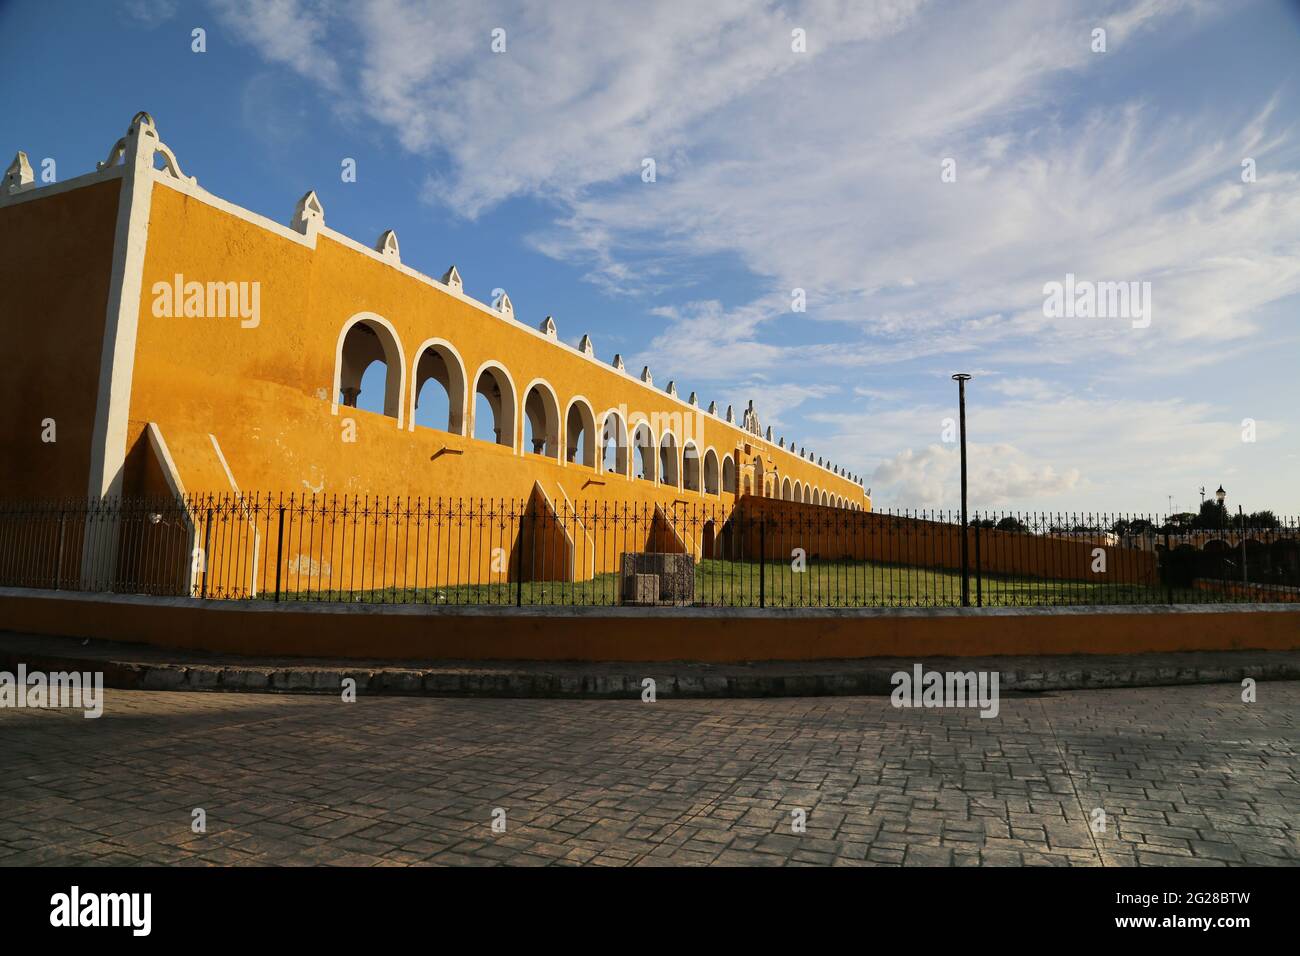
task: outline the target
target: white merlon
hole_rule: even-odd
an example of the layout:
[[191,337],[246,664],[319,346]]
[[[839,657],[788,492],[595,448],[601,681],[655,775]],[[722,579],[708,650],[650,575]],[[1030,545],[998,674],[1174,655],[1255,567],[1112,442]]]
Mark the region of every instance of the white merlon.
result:
[[16,154],[15,158],[5,172],[4,185],[7,194],[12,195],[34,188],[34,172],[25,151],[19,150]]
[[394,230],[386,230],[379,238],[376,244],[376,250],[386,257],[391,259],[396,262],[400,262],[400,253],[398,241]]
[[305,236],[310,236],[325,224],[323,207],[316,193],[312,190],[307,192],[297,203],[290,226]]
[[579,343],[579,350],[584,354],[590,356],[594,355],[594,347],[591,338],[589,334],[584,334]]
[[493,305],[494,308],[503,315],[513,318],[514,314],[514,308],[509,296],[503,289],[501,294]]
[[653,378],[649,366],[644,366],[640,377],[642,382],[651,385],[653,384]]
[[147,167],[152,168],[155,155],[161,153],[168,173],[174,178],[192,185],[197,185],[197,178],[184,176],[173,152],[159,139],[153,119],[149,113],[141,111],[134,116],[125,136],[116,141],[105,160],[96,166],[100,170],[116,165],[120,159],[124,165],[132,165],[142,159]]
[[453,264],[444,274],[441,280],[443,284],[448,286],[454,290],[463,294],[463,281],[457,267]]
[[547,315],[539,325],[539,330],[550,339],[557,339],[557,328],[552,316]]

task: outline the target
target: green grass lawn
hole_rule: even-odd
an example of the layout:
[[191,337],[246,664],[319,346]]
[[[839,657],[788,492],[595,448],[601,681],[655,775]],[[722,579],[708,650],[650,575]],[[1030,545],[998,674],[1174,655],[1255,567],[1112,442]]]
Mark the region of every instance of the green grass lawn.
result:
[[[961,572],[856,561],[814,562],[803,572],[794,572],[787,563],[708,560],[697,563],[695,575],[695,605],[759,607],[761,598],[766,607],[961,606]],[[281,594],[281,600],[350,601],[373,603],[422,603],[488,605],[619,605],[619,576],[610,572],[582,582],[538,582],[455,585],[433,588],[392,588],[350,592],[333,591]],[[979,584],[973,574],[970,583],[970,603],[986,606],[1029,606],[1165,604],[1171,599],[1165,588],[1098,582],[1066,582],[985,574]],[[1205,590],[1174,589],[1174,603],[1202,603],[1242,599]]]

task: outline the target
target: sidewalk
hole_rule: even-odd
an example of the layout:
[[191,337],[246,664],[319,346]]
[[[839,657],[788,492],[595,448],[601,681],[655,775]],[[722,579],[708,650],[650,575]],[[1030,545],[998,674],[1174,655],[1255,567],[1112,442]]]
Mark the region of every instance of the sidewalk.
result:
[[367,661],[294,658],[249,658],[122,643],[0,632],[0,670],[15,671],[20,662],[30,671],[103,671],[106,686],[121,689],[339,693],[343,678],[355,679],[357,694],[419,695],[442,697],[557,698],[639,698],[645,678],[654,678],[657,696],[678,698],[785,697],[890,694],[891,675],[920,663],[929,671],[1000,671],[1001,691],[1037,692],[1055,690],[1240,682],[1245,676],[1260,680],[1300,680],[1300,651],[1185,652],[1161,654],[962,658],[887,658],[742,664],[497,662],[449,661]]

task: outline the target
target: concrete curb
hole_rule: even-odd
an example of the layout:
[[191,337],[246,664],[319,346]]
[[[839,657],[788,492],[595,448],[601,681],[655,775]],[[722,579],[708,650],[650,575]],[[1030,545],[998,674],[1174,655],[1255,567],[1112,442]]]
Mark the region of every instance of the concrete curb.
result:
[[892,675],[920,663],[929,671],[999,671],[1002,692],[1025,692],[1239,682],[1249,676],[1257,681],[1300,680],[1300,651],[1193,652],[1124,656],[1093,656],[883,659],[739,664],[659,663],[558,664],[549,662],[434,662],[397,665],[373,662],[213,658],[191,652],[40,636],[0,634],[0,669],[13,672],[23,662],[29,671],[102,671],[105,685],[117,689],[339,694],[345,677],[355,680],[358,695],[514,698],[620,699],[641,697],[643,679],[654,678],[657,696],[668,698],[727,698],[889,695]]

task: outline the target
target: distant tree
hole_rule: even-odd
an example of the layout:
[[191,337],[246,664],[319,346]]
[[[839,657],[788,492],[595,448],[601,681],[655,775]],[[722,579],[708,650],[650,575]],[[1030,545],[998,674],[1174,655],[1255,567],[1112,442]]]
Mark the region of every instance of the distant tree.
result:
[[1215,530],[1232,526],[1232,520],[1225,506],[1213,499],[1202,502],[1199,513],[1193,517],[1192,526],[1198,529],[1209,530]]
[[1248,514],[1245,519],[1247,527],[1252,528],[1270,530],[1280,528],[1280,521],[1270,509]]
[[998,523],[994,526],[997,530],[1013,532],[1024,532],[1028,530],[1026,526],[1014,516],[1007,516],[996,522]]

